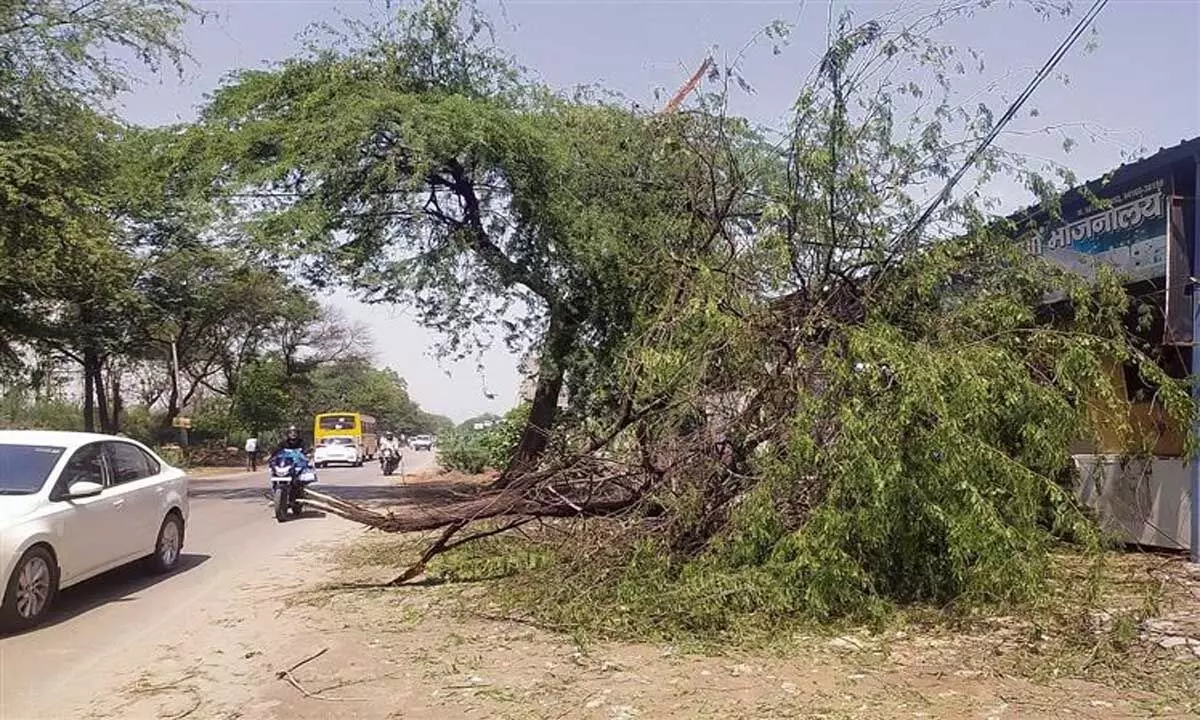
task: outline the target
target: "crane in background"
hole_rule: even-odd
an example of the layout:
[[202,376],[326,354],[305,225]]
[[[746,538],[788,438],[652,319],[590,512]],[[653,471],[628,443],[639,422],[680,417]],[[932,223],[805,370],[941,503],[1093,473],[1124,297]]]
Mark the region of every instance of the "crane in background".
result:
[[706,72],[708,72],[714,63],[712,56],[710,55],[705,58],[700,66],[696,71],[659,112],[660,115],[666,115],[674,113],[682,103],[687,96],[697,87]]

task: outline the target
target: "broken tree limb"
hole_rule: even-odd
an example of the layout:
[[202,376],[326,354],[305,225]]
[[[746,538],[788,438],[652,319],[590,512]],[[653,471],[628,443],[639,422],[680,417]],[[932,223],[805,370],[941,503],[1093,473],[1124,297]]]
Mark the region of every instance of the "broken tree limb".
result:
[[[436,541],[424,550],[420,558],[387,584],[401,585],[423,574],[429,561],[439,554],[469,542],[498,534],[544,518],[591,517],[616,514],[638,504],[645,492],[619,481],[628,477],[626,473],[604,477],[580,477],[528,488],[502,490],[484,489],[475,496],[438,505],[432,504],[393,507],[385,511],[365,507],[323,492],[307,489],[300,501],[303,505],[390,533],[416,532],[441,529],[442,533]],[[498,527],[480,531],[455,540],[454,536],[472,523],[494,518],[511,518]]]
[[462,538],[450,543],[446,544],[444,550],[450,550],[463,544],[499,534],[517,528],[534,521],[539,518],[528,517],[518,519],[496,528],[490,530],[478,532]]
[[400,585],[424,573],[427,563],[435,556],[445,550],[451,537],[468,524],[469,520],[461,520],[447,526],[445,530],[436,542],[429,546],[423,553],[420,559],[401,574],[390,582],[391,585]]
[[544,468],[535,470],[527,465],[512,462],[490,487],[496,490],[506,490],[532,487],[570,469],[584,460],[593,458],[596,452],[606,447],[630,426],[651,414],[668,406],[666,395],[660,395],[650,399],[639,410],[634,408],[633,399],[637,386],[636,381],[629,389],[621,405],[619,416],[606,432],[592,439],[582,448],[565,458]]
[[[443,528],[462,522],[471,522],[507,516],[550,517],[581,517],[608,515],[628,508],[640,500],[640,494],[601,479],[578,484],[588,491],[586,497],[578,497],[580,490],[569,483],[555,484],[553,498],[536,492],[537,488],[493,491],[486,490],[473,498],[441,505],[400,506],[383,512],[347,502],[324,493],[307,491],[301,503],[386,532],[417,532]],[[596,492],[600,488],[607,488],[602,492]]]

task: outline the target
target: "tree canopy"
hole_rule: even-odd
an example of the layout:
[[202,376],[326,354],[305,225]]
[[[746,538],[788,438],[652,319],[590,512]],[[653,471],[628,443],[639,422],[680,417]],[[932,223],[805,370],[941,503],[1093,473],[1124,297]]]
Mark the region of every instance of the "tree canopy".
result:
[[[393,24],[372,30],[359,26],[271,69],[241,73],[220,89],[180,145],[179,156],[201,187],[222,196],[250,241],[381,302],[407,302],[460,353],[495,333],[517,345],[534,344],[538,385],[511,463],[490,494],[429,515],[351,515],[388,530],[449,526],[437,551],[460,526],[479,518],[648,513],[670,519],[612,549],[611,563],[574,564],[568,551],[554,571],[608,577],[660,589],[647,614],[669,614],[688,624],[750,612],[827,616],[873,612],[890,602],[1023,598],[1036,592],[1050,545],[1059,537],[1094,538],[1066,481],[1072,443],[1097,432],[1096,416],[1121,408],[1108,367],[1128,361],[1153,378],[1173,423],[1192,413],[1185,389],[1142,354],[1126,320],[1131,302],[1112,276],[1091,285],[1023,256],[980,198],[992,176],[1015,177],[1043,195],[1055,185],[1025,158],[983,143],[998,115],[986,104],[962,104],[951,80],[982,70],[978,54],[936,40],[945,25],[983,13],[989,3],[966,3],[857,23],[848,13],[832,24],[829,47],[799,91],[786,128],[759,128],[728,113],[728,82],[684,112],[652,116],[586,93],[564,98],[537,84],[491,44],[473,5],[449,1],[402,7]],[[571,612],[572,599],[544,589],[577,587],[560,576],[538,590],[557,611]],[[953,194],[939,190],[964,162],[972,162],[974,186]],[[716,607],[698,595],[718,579],[734,588]],[[1053,290],[1067,293],[1070,309],[1050,312],[1042,300]],[[1037,1],[1027,7],[1046,17],[1067,8]],[[714,69],[715,79],[744,81],[732,66]]]
[[[1064,539],[1097,548],[1100,535],[1071,487],[1071,448],[1113,422],[1133,448],[1144,430],[1130,422],[1111,368],[1131,365],[1155,388],[1154,402],[1168,422],[1184,425],[1194,414],[1185,380],[1167,376],[1137,336],[1138,304],[1110,272],[1089,282],[1026,256],[986,195],[989,178],[1014,177],[1043,198],[1056,191],[1044,168],[991,144],[996,110],[955,93],[955,79],[982,71],[979,54],[937,40],[947,23],[998,10],[985,0],[900,11],[863,23],[846,14],[830,23],[829,45],[798,90],[787,124],[767,129],[729,113],[730,86],[747,84],[736,64],[713,65],[709,84],[686,109],[652,115],[602,93],[556,94],[493,45],[485,18],[472,4],[455,0],[402,4],[387,24],[348,23],[273,68],[238,72],[213,94],[197,122],[153,132],[126,127],[103,110],[124,76],[97,48],[119,44],[148,62],[181,60],[177,29],[192,10],[173,0],[79,2],[45,1],[0,7],[0,151],[0,322],[0,352],[36,395],[62,363],[76,365],[85,383],[83,425],[116,430],[131,385],[162,432],[179,412],[203,414],[213,438],[303,421],[322,409],[359,409],[399,432],[450,430],[449,422],[418,409],[399,374],[373,366],[364,334],[317,301],[313,291],[336,284],[377,303],[405,303],[443,337],[442,354],[461,358],[497,341],[537,358],[535,396],[491,434],[453,433],[448,446],[472,471],[508,459],[500,480],[471,497],[384,513],[325,497],[334,511],[390,531],[447,529],[402,580],[409,579],[470,523],[504,518],[476,539],[541,518],[606,518],[553,550],[526,578],[526,610],[619,625],[654,618],[659,630],[728,629],[750,614],[770,624],[792,617],[876,616],[895,603],[1017,602],[1041,592],[1051,548]],[[1037,0],[1024,7],[1046,17],[1070,8]],[[960,167],[975,185],[949,192]],[[781,40],[787,28],[772,24],[763,37]]]
[[256,429],[269,419],[295,421],[295,413],[310,411],[294,394],[311,390],[305,378],[321,372],[314,385],[340,401],[373,403],[412,423],[429,422],[394,383],[376,382],[356,394],[334,388],[325,364],[348,361],[359,377],[371,377],[369,340],[318,304],[309,288],[257,249],[223,241],[206,198],[192,193],[174,173],[167,152],[176,130],[132,128],[113,117],[107,103],[130,83],[120,52],[152,70],[181,67],[186,57],[178,32],[196,12],[183,0],[40,0],[0,4],[0,178],[0,361],[11,383],[30,388],[36,403],[46,399],[62,363],[75,366],[83,380],[82,427],[113,432],[123,429],[123,416],[130,394],[143,412],[153,408],[157,427],[146,429],[148,439],[167,437],[172,420],[187,409],[215,401]]
[[248,234],[309,268],[314,279],[338,278],[376,302],[409,302],[426,326],[443,332],[445,353],[466,354],[498,336],[516,351],[534,343],[539,359],[538,385],[516,469],[528,469],[544,451],[565,382],[571,377],[577,402],[613,401],[591,390],[604,384],[592,375],[615,362],[612,352],[636,324],[639,309],[656,304],[672,280],[660,271],[674,254],[718,239],[695,221],[702,219],[691,177],[712,170],[684,146],[671,124],[693,127],[689,142],[707,142],[705,125],[729,138],[745,124],[691,116],[663,126],[613,105],[565,100],[526,80],[514,64],[481,40],[485,27],[469,5],[437,1],[399,12],[396,23],[373,33],[354,26],[342,46],[321,46],[272,70],[243,72],[219,90],[183,143],[182,162],[190,168],[209,168],[207,186],[227,193]]

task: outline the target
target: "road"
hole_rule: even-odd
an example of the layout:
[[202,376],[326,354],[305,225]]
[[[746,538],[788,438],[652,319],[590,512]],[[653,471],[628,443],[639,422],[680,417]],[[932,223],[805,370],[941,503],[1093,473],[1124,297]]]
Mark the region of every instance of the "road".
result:
[[[190,652],[202,657],[228,652],[230,643],[252,645],[261,639],[261,628],[237,634],[244,621],[296,586],[297,575],[303,578],[303,548],[351,534],[359,527],[340,518],[313,513],[283,524],[276,523],[264,496],[264,475],[242,473],[225,479],[193,480],[190,486],[191,512],[179,571],[165,577],[149,577],[137,567],[119,569],[62,592],[48,623],[30,632],[0,639],[0,718],[61,718],[86,716],[145,717],[143,709],[120,708],[114,692],[142,676],[159,675]],[[359,469],[322,469],[319,486],[332,487],[343,497],[366,499],[380,494],[381,487],[395,480],[381,475],[376,464]],[[406,471],[416,471],[432,463],[433,453],[406,453]],[[247,658],[265,651],[253,647],[243,653]]]

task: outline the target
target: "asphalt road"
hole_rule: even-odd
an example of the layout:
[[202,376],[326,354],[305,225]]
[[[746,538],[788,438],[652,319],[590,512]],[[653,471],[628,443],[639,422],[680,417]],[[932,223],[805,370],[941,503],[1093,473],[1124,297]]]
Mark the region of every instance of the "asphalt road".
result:
[[[357,527],[340,518],[312,513],[282,524],[276,522],[265,496],[265,475],[260,473],[191,481],[191,511],[179,570],[166,577],[150,577],[134,566],[118,569],[62,592],[47,623],[28,633],[0,638],[0,718],[39,718],[78,717],[79,708],[111,691],[116,680],[135,676],[164,647],[190,641],[189,634],[205,633],[204,624],[214,618],[237,619],[244,609],[228,605],[240,601],[232,589],[270,580],[272,564],[305,544],[335,538]],[[381,487],[395,480],[381,476],[376,463],[360,468],[320,470],[318,486],[335,487],[341,497],[367,499],[380,495]],[[405,471],[415,471],[432,463],[433,453],[409,452],[405,456]]]

